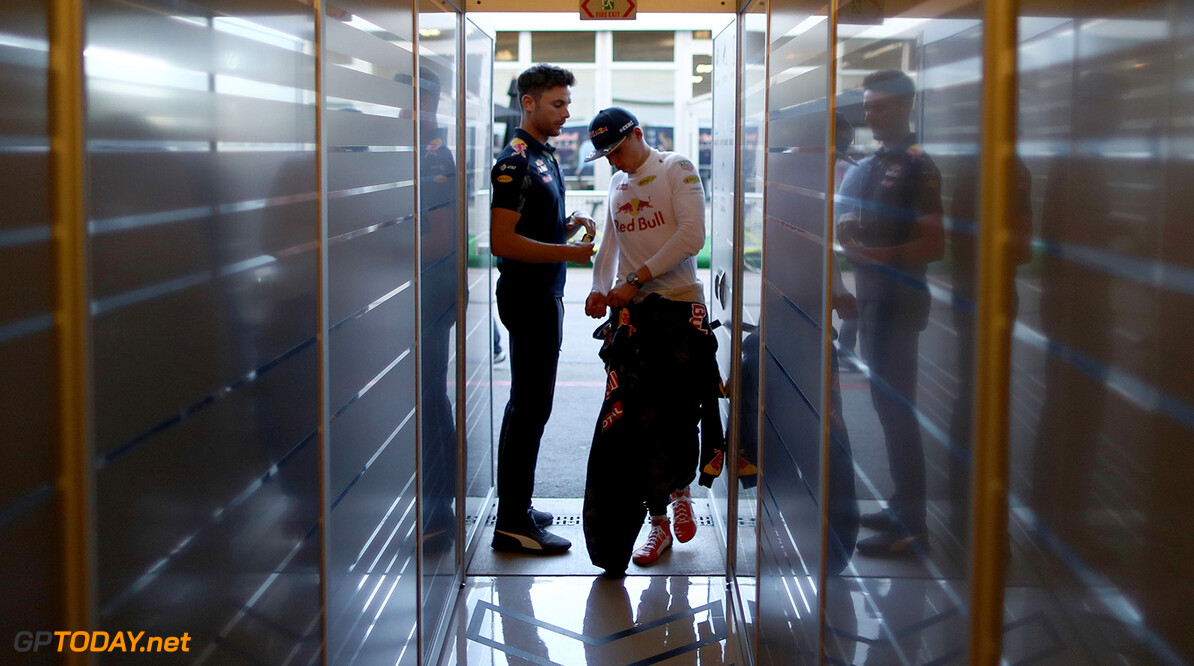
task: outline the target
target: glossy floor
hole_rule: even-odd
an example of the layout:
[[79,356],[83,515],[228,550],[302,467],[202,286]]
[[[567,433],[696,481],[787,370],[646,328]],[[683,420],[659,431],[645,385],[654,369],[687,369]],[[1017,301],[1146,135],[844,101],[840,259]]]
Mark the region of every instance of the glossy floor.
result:
[[[686,558],[706,549],[696,541],[679,547],[650,569],[633,566],[626,579],[601,578],[587,560],[579,527],[568,512],[580,500],[546,500],[542,506],[556,512],[561,524],[554,529],[574,540],[573,550],[558,557],[496,556],[487,548],[492,528],[481,531],[481,543],[461,594],[441,664],[479,666],[542,664],[621,666],[629,664],[722,665],[750,663],[739,654],[724,577],[717,573],[720,550],[711,544],[699,564]],[[965,662],[968,646],[967,587],[959,545],[940,519],[945,513],[934,504],[931,548],[901,557],[878,558],[855,555],[842,575],[830,579],[824,591],[825,635],[823,650],[827,664],[929,664]],[[1063,600],[1043,598],[1031,567],[1024,566],[1022,547],[1014,543],[1009,580],[1017,583],[1008,591],[1005,642],[1009,663],[1089,663],[1081,648],[1082,643],[1058,606]],[[793,608],[817,614],[815,586],[810,579],[739,576],[747,634],[781,630],[774,617],[757,618],[758,595],[783,594],[793,598]],[[764,637],[757,649],[756,664],[816,663],[814,656],[788,640],[772,641]],[[698,518],[707,518],[708,504],[699,503]],[[878,509],[879,503],[862,502],[863,512]],[[712,540],[714,528],[699,530]]]
[[718,666],[739,663],[727,634],[725,578],[697,576],[630,576],[619,580],[594,576],[499,576],[468,578],[455,621],[454,638],[442,663],[449,665],[562,664],[568,666],[611,666],[617,664],[684,664]]

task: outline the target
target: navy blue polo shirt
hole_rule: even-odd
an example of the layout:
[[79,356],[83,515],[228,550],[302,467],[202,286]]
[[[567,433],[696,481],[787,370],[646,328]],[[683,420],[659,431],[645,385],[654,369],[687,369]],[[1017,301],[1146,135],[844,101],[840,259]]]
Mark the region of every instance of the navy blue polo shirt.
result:
[[904,142],[889,148],[880,148],[876,154],[862,163],[861,186],[858,196],[862,201],[860,219],[859,242],[868,247],[885,247],[899,245],[913,240],[918,231],[917,220],[924,215],[942,213],[940,173],[932,160],[915,142],[915,135],[910,135]]
[[[920,232],[917,222],[921,216],[942,213],[940,172],[933,161],[916,142],[915,135],[911,135],[901,143],[878,151],[859,165],[860,174],[851,174],[853,184],[859,188],[857,194],[860,216],[859,242],[865,247],[892,247],[915,240]],[[894,317],[898,313],[918,321],[927,315],[929,293],[925,283],[926,265],[868,265],[856,267],[857,298],[866,301],[886,301]]]
[[[490,207],[514,210],[521,214],[515,228],[517,234],[539,242],[561,244],[566,242],[565,186],[560,168],[556,160],[554,147],[541,143],[519,127],[513,140],[503,149],[491,171],[492,198]],[[562,297],[566,274],[564,262],[528,263],[506,258],[498,258],[497,263],[500,273],[498,290],[513,289],[522,294],[537,292]]]

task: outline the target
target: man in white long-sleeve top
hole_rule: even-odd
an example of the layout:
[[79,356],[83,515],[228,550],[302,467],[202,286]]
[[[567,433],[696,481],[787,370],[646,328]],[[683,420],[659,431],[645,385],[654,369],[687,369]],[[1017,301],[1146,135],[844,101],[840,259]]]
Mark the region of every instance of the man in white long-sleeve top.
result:
[[[694,164],[680,153],[656,151],[645,143],[642,130],[634,116],[624,109],[614,107],[600,112],[591,125],[595,150],[588,160],[606,157],[617,172],[611,179],[603,241],[595,262],[592,293],[586,306],[590,315],[605,306],[620,307],[654,292],[675,301],[703,302],[702,286],[696,275],[696,256],[705,242],[704,193]],[[611,144],[600,143],[605,136],[615,138]],[[616,270],[618,280],[610,290]]]
[[[666,512],[670,502],[676,538],[685,543],[696,534],[688,485],[694,479],[700,452],[697,427],[702,418],[702,400],[708,396],[697,387],[705,385],[716,344],[709,328],[695,257],[705,242],[704,193],[695,165],[683,155],[655,150],[646,144],[636,118],[627,110],[615,107],[600,111],[589,126],[594,149],[587,162],[604,156],[617,171],[611,180],[602,243],[595,260],[592,290],[585,303],[588,316],[604,317],[609,306],[616,309],[601,354],[607,365],[607,394],[590,459],[589,486],[597,475],[610,473],[609,467],[593,462],[604,442],[603,435],[617,426],[617,447],[635,441],[634,459],[624,461],[630,476],[627,493],[641,499],[653,521],[646,542],[632,554],[638,565],[653,564],[672,544],[672,524]],[[613,528],[618,537],[602,537],[586,522],[586,535],[594,563],[613,573],[626,566],[617,548],[595,548],[594,538],[623,543],[624,531]],[[586,521],[599,510],[608,512],[608,499],[595,506],[586,492]]]

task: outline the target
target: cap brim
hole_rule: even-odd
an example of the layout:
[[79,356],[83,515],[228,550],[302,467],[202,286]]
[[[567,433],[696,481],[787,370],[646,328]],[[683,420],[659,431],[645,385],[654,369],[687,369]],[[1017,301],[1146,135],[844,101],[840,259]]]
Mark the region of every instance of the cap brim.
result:
[[613,144],[602,149],[594,151],[587,156],[584,161],[586,162],[591,162],[606,156],[609,153],[617,149],[628,137],[625,136]]

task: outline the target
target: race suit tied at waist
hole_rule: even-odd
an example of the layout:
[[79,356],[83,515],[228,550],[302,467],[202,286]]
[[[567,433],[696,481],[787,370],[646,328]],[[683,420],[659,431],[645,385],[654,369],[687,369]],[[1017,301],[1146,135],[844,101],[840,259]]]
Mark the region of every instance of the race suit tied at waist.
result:
[[[600,354],[607,368],[607,385],[601,413],[595,427],[588,467],[584,513],[586,541],[593,563],[605,569],[624,570],[645,514],[645,500],[688,486],[696,477],[696,471],[725,450],[724,437],[717,400],[723,395],[715,355],[717,344],[703,304],[669,300],[653,293],[641,302],[615,310],[594,336],[605,339]],[[712,485],[713,476],[702,473],[701,484]]]

